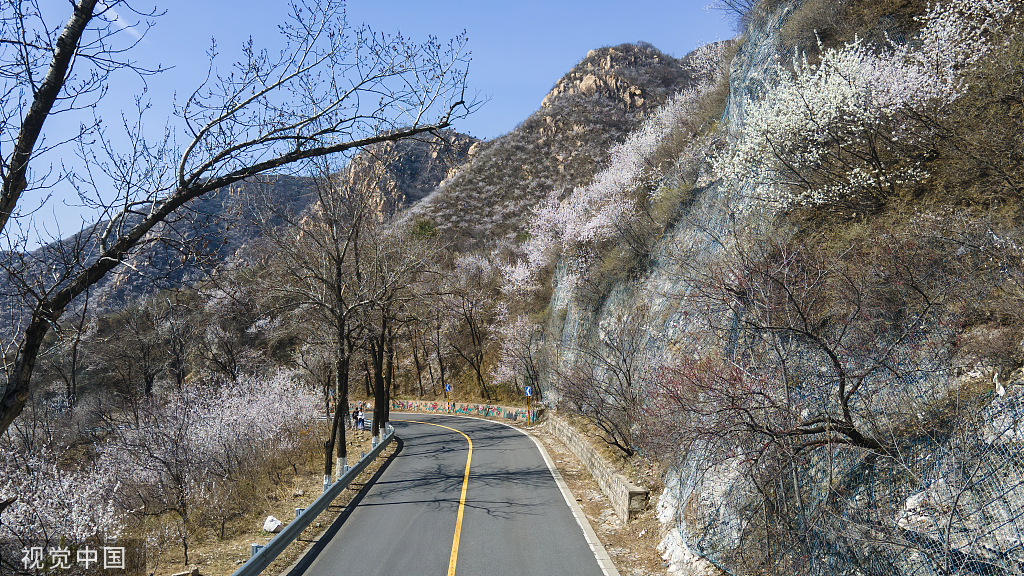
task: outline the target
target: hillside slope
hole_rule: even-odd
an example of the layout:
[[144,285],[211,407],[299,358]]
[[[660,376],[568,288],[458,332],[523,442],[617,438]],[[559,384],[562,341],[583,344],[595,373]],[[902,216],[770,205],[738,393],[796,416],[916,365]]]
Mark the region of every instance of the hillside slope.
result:
[[[1019,81],[1024,52],[1019,1],[953,2],[767,1],[749,3],[748,28],[729,69],[720,122],[679,130],[714,90],[676,98],[625,139],[608,168],[532,220],[519,263],[531,282],[508,278],[509,307],[529,328],[502,350],[520,376],[532,378],[556,407],[580,417],[626,460],[648,457],[666,467],[665,491],[658,509],[667,531],[663,546],[673,574],[879,574],[1010,574],[1020,572],[1020,536],[1024,531],[1024,472],[1015,456],[1024,437],[1024,349],[1023,292],[1024,88]],[[552,286],[540,307],[521,304]],[[652,169],[669,150],[673,159]],[[869,34],[875,25],[893,33]],[[794,44],[808,50],[792,58]]]
[[649,114],[667,101],[668,97],[692,83],[692,69],[687,59],[675,59],[646,44],[622,45],[591,50],[584,59],[557,82],[538,110],[512,131],[493,140],[475,145],[470,151],[471,159],[454,175],[410,211],[410,219],[431,221],[467,248],[483,242],[522,232],[532,209],[553,190],[570,190],[589,181],[606,164],[609,147],[619,142]]
[[[148,247],[131,256],[123,267],[116,269],[97,285],[91,303],[97,311],[102,311],[164,288],[188,285],[202,279],[216,268],[225,268],[254,262],[252,245],[262,233],[257,212],[299,214],[307,210],[315,199],[312,177],[281,174],[235,184],[198,199],[190,204],[182,215],[157,227],[150,235],[153,240]],[[380,208],[392,212],[400,212],[429,194],[465,157],[475,138],[447,131],[442,142],[433,138],[382,143],[359,152],[342,170],[341,186],[351,186],[374,165],[386,166],[376,184],[381,196],[388,199],[388,205]],[[280,224],[272,217],[264,225]]]

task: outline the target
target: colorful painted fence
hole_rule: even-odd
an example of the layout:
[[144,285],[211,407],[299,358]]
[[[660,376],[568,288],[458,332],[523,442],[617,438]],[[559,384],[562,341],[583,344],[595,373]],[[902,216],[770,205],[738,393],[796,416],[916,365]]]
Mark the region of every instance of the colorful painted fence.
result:
[[391,400],[391,411],[408,412],[420,412],[467,415],[489,417],[496,417],[529,423],[536,423],[543,415],[544,409],[532,409],[468,403],[406,400]]

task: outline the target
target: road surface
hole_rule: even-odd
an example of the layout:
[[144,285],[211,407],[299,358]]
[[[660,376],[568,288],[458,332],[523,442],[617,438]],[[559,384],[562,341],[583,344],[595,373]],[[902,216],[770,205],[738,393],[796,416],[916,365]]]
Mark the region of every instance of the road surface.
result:
[[600,575],[604,574],[582,530],[532,439],[505,425],[484,420],[424,414],[392,414],[398,448],[374,478],[292,571],[290,576],[445,576]]

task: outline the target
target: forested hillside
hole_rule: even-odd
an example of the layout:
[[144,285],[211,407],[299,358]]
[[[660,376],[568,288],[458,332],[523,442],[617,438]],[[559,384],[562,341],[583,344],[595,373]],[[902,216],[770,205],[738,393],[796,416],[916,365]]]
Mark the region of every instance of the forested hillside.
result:
[[[269,173],[221,188],[152,230],[148,244],[51,322],[22,412],[1,446],[0,540],[67,532],[82,542],[108,535],[148,538],[168,557],[187,562],[190,548],[240,531],[258,482],[307,465],[330,477],[345,460],[351,437],[340,424],[352,401],[372,401],[374,427],[386,421],[393,398],[521,403],[527,385],[546,408],[571,419],[624,465],[657,469],[664,487],[658,507],[669,574],[897,575],[1016,574],[1022,571],[1024,472],[1019,462],[1024,404],[1024,168],[1024,6],[1016,0],[720,0],[714,4],[737,22],[739,38],[707,45],[678,60],[642,42],[594,49],[558,81],[535,113],[506,135],[482,142],[439,128],[398,141],[369,144],[345,166],[319,163],[299,178]],[[8,250],[7,285],[13,327],[32,315],[16,306],[34,295],[13,272],[45,278],[48,262],[82,252],[100,258],[93,243],[71,241],[28,254]],[[83,504],[71,512],[48,496],[56,490],[83,494]]]
[[409,218],[433,223],[463,248],[493,249],[499,240],[510,239],[525,231],[528,216],[536,205],[555,189],[564,193],[586,183],[606,164],[609,147],[620,142],[649,114],[667,101],[675,92],[685,89],[695,82],[698,71],[688,58],[678,60],[662,53],[652,46],[640,43],[591,50],[585,58],[556,83],[537,111],[509,133],[474,147],[471,160],[432,194],[411,209]]

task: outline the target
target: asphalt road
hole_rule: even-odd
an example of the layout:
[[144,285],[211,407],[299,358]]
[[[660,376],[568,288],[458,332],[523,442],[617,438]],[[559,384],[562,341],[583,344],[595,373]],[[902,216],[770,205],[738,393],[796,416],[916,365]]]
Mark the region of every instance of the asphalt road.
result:
[[[474,419],[420,414],[392,414],[398,449],[289,576],[448,576],[601,575],[603,571],[534,442],[522,433],[498,423]],[[456,533],[463,500],[461,525]]]

